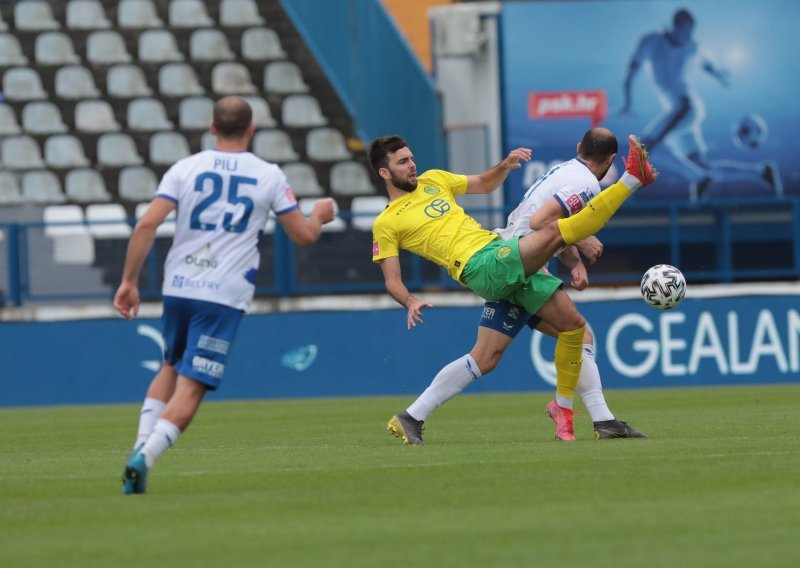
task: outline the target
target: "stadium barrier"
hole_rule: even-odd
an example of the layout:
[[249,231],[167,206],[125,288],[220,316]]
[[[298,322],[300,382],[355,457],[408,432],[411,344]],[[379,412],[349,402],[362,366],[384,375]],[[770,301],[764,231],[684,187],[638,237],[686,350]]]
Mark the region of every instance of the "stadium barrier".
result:
[[[404,311],[386,295],[302,298],[255,302],[254,313],[244,318],[226,368],[222,387],[211,399],[388,395],[415,395],[423,390],[442,366],[467,352],[474,344],[482,303],[470,293],[425,294],[437,307],[426,310],[424,324],[407,331]],[[797,306],[800,284],[689,286],[687,299],[676,309],[660,312],[645,305],[635,287],[588,291],[573,295],[595,334],[598,366],[606,389],[624,388],[784,383],[800,382],[800,310]],[[78,308],[63,306],[29,308],[18,318],[30,321],[5,321],[0,327],[0,341],[6,354],[0,388],[0,406],[15,406],[139,402],[161,362],[162,347],[158,304],[145,305],[139,320],[129,322],[114,316],[110,305]],[[552,339],[524,330],[512,344],[495,372],[469,386],[467,392],[546,391],[553,390]]]

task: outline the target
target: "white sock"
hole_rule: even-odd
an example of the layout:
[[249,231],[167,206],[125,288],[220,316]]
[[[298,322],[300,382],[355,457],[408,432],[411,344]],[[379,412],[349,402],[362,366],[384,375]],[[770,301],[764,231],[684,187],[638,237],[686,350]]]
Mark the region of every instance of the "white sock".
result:
[[166,404],[165,402],[155,398],[147,397],[144,401],[140,414],[137,437],[134,446],[136,448],[145,443],[150,435]]
[[635,176],[625,171],[619,180],[632,192],[633,192],[642,187],[642,183]]
[[481,372],[471,355],[467,354],[442,368],[429,386],[406,411],[416,420],[425,420],[437,408],[458,394],[473,381],[481,377]]
[[556,403],[562,408],[569,409],[573,409],[573,398],[566,397],[556,394]]
[[591,417],[593,422],[609,420],[613,420],[615,417],[608,407],[603,394],[599,370],[596,363],[594,347],[590,344],[584,344],[583,349],[583,363],[578,383],[575,390],[581,397]]
[[158,419],[150,436],[141,451],[144,454],[147,467],[151,468],[157,459],[170,447],[176,443],[181,433],[179,428],[172,423],[164,419]]

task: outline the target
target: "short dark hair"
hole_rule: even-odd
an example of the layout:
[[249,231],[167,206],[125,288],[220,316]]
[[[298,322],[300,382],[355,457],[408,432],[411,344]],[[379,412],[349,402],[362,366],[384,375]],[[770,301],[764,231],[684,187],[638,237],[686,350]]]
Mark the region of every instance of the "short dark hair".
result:
[[673,26],[677,27],[688,24],[694,24],[695,21],[694,18],[688,10],[684,9],[679,9],[681,10],[676,11],[673,17]]
[[232,139],[241,138],[246,132],[252,121],[252,111],[248,102],[242,98],[237,96],[226,96],[216,102],[213,108],[213,122],[219,137]]
[[580,148],[579,157],[593,161],[602,161],[618,151],[618,143],[614,134],[606,128],[599,127],[588,130],[584,135],[580,143]]
[[388,155],[408,146],[405,140],[399,136],[395,135],[391,135],[377,138],[371,142],[368,151],[368,158],[371,166],[376,175],[379,175],[379,169],[384,168],[388,166]]

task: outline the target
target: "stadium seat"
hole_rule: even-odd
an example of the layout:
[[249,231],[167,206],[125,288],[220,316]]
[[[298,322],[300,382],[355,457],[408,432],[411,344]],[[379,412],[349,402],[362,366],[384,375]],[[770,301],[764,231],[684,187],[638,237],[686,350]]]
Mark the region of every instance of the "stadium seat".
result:
[[68,35],[60,32],[42,32],[36,38],[34,52],[36,63],[40,65],[67,65],[80,63],[80,57],[76,54],[72,41]]
[[107,29],[111,27],[111,23],[106,17],[105,11],[102,4],[99,0],[72,0],[66,4],[66,26],[71,29],[80,30]]
[[347,148],[344,136],[338,130],[331,128],[324,127],[320,128],[315,128],[309,131],[306,137],[306,151],[309,158],[319,161],[334,161],[351,159],[351,155]]
[[[156,234],[159,237],[172,237],[175,232],[175,227],[176,211],[172,210],[167,216],[162,224],[157,227]],[[137,221],[143,216],[150,204],[149,202],[138,203],[135,209],[135,216]]]
[[133,140],[128,134],[120,133],[110,133],[100,136],[97,143],[97,160],[99,164],[112,167],[135,166],[141,165],[144,161],[138,152],[135,144]]
[[158,181],[153,171],[145,167],[134,166],[124,168],[119,172],[118,185],[119,196],[124,200],[137,202],[147,200],[151,200],[154,196],[158,185]]
[[58,176],[53,172],[46,170],[39,171],[30,171],[23,174],[22,179],[22,197],[25,202],[37,204],[52,203],[63,203],[66,199],[62,191],[60,182]]
[[230,48],[227,37],[224,33],[219,30],[213,29],[201,29],[193,32],[190,38],[190,59],[198,61],[227,61],[235,59],[236,55]]
[[60,25],[54,18],[51,6],[49,2],[42,0],[25,0],[27,1],[17,2],[14,6],[14,20],[16,29],[22,31],[38,31],[59,29]]
[[169,18],[168,19],[170,26],[176,28],[191,28],[212,27],[216,23],[209,17],[205,3],[200,0],[171,0],[168,11]]
[[237,63],[220,63],[215,65],[212,71],[212,90],[216,93],[222,95],[239,94],[239,95],[256,93],[258,89],[252,82],[249,71],[243,64]]
[[53,240],[54,252],[54,261],[60,264],[91,265],[95,260],[94,243],[84,222],[84,216],[82,208],[77,205],[52,205],[44,208],[43,216],[45,225],[44,234]]
[[117,32],[112,30],[105,30],[91,32],[87,38],[86,51],[87,60],[94,64],[111,64],[128,63],[132,61],[132,57],[128,52],[125,42],[121,35]]
[[190,155],[190,151],[188,143],[185,137],[181,134],[177,132],[160,132],[153,135],[150,140],[149,151],[150,163],[157,165],[171,165],[175,162]]
[[289,61],[276,61],[266,65],[264,72],[264,89],[270,93],[281,94],[286,94],[305,93],[309,91],[309,87],[303,80],[301,71],[297,64]]
[[2,91],[5,98],[10,101],[43,100],[48,97],[42,86],[41,80],[36,70],[25,67],[16,67],[7,70],[3,76],[3,82]]
[[0,67],[20,65],[26,65],[28,62],[28,58],[24,56],[22,48],[16,36],[9,33],[0,33]]
[[365,231],[371,231],[376,217],[384,210],[388,203],[388,198],[385,196],[360,196],[354,197],[351,203],[351,208],[352,218],[351,223],[354,229]]
[[267,220],[263,229],[265,234],[273,234],[275,230],[277,222],[277,218],[272,210],[268,214]]
[[66,168],[85,167],[89,166],[90,162],[86,156],[80,140],[72,135],[63,134],[48,137],[44,145],[44,154],[46,163],[50,167],[60,169]]
[[95,98],[101,96],[101,92],[97,88],[95,84],[94,78],[90,70],[84,67],[76,65],[72,65],[59,68],[56,72],[55,79],[55,92],[58,97],[66,99],[78,99]]
[[104,132],[117,131],[121,128],[116,120],[113,109],[108,101],[102,100],[82,100],[75,106],[75,128],[80,131],[93,132]]
[[314,169],[309,164],[298,162],[281,165],[282,168],[296,196],[301,197],[306,197],[321,196],[325,194],[324,190],[320,185]]
[[117,10],[117,20],[120,28],[144,29],[147,28],[158,28],[163,27],[163,21],[158,17],[156,7],[151,0],[121,0],[118,5]]
[[146,97],[150,96],[154,93],[147,84],[143,70],[136,65],[131,65],[123,64],[113,66],[108,70],[106,82],[107,91],[110,96],[120,98]]
[[216,137],[210,132],[204,132],[201,138],[201,150],[214,149],[216,146]]
[[129,102],[127,109],[127,125],[128,129],[138,131],[155,131],[173,129],[173,123],[169,121],[163,104],[160,100],[153,98],[139,98]]
[[18,181],[16,175],[10,172],[0,171],[0,206],[15,205],[22,203],[22,198]]
[[371,182],[367,169],[363,164],[353,161],[347,161],[335,163],[331,169],[330,178],[330,188],[334,195],[350,196],[351,195],[366,195],[375,193],[375,189]]
[[68,172],[65,181],[65,192],[68,200],[81,203],[106,202],[111,201],[111,196],[106,189],[105,183],[101,174],[93,169],[84,168],[86,169],[75,169]]
[[[324,232],[339,232],[344,231],[347,227],[346,223],[343,219],[336,215],[332,221],[323,225],[321,231]],[[320,199],[314,198],[298,199],[298,206],[303,215],[308,216],[312,213],[314,204]],[[334,209],[337,214],[339,209]]]
[[178,63],[170,63],[161,67],[158,74],[159,80],[159,90],[162,95],[183,97],[194,95],[200,95],[205,92],[203,88],[200,84],[194,69],[189,65]]
[[39,169],[44,168],[45,164],[42,158],[39,146],[33,138],[25,135],[5,138],[0,141],[0,163],[3,167],[3,169],[14,170]]
[[190,130],[207,130],[213,118],[213,110],[214,102],[209,98],[200,96],[184,98],[180,103],[179,108],[179,125],[181,129]]
[[283,100],[282,107],[282,121],[285,126],[294,127],[306,127],[323,126],[327,124],[327,120],[321,110],[318,102],[312,95],[289,95]]
[[64,123],[59,108],[53,103],[46,101],[34,101],[26,104],[22,112],[22,123],[25,131],[32,134],[43,134],[62,133],[67,131],[68,127]]
[[106,204],[91,204],[86,207],[85,216],[90,234],[96,239],[119,238],[129,238],[132,231],[131,227],[127,221],[128,216],[123,206],[117,203],[110,203]]
[[253,123],[256,128],[274,127],[276,123],[271,114],[270,108],[267,102],[263,98],[255,96],[244,96],[243,98],[250,104],[252,111]]
[[279,163],[295,161],[299,159],[299,155],[295,152],[290,139],[287,133],[281,130],[276,130],[261,130],[256,133],[253,142],[253,150],[256,155],[267,161]]
[[259,61],[266,60],[283,59],[288,56],[281,46],[280,40],[276,32],[272,29],[261,27],[246,29],[242,34],[241,43],[241,49],[243,58],[247,60]]
[[177,62],[185,60],[183,54],[179,51],[175,37],[169,30],[154,30],[148,29],[141,33],[138,40],[138,52],[139,58],[142,62],[155,63]]
[[219,8],[220,10],[219,21],[222,26],[239,27],[245,26],[260,25],[265,23],[264,19],[260,16],[257,5],[254,0],[221,0]]
[[17,121],[14,109],[10,106],[0,102],[0,136],[6,136],[19,134],[21,133],[21,129]]

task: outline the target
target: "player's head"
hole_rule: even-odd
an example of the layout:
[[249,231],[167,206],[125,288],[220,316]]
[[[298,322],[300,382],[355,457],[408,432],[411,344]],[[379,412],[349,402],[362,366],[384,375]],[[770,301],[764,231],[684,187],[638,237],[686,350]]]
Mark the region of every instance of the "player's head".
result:
[[416,168],[413,155],[404,139],[395,135],[378,138],[372,141],[369,147],[368,156],[373,171],[386,183],[390,183],[395,187],[404,191],[412,191],[417,187]]
[[688,10],[684,9],[679,9],[673,16],[673,30],[669,33],[678,44],[684,44],[691,40],[695,22],[694,18]]
[[599,180],[603,178],[612,164],[618,150],[618,143],[614,134],[608,129],[601,127],[592,128],[586,132],[577,147],[578,157],[586,163]]
[[254,127],[252,121],[252,111],[248,102],[239,96],[226,96],[217,101],[213,108],[213,121],[211,127],[212,133],[219,138],[230,140],[237,140],[252,137]]

